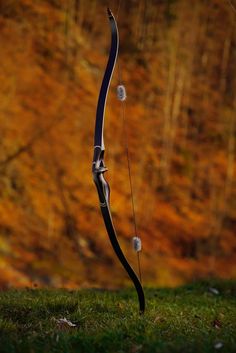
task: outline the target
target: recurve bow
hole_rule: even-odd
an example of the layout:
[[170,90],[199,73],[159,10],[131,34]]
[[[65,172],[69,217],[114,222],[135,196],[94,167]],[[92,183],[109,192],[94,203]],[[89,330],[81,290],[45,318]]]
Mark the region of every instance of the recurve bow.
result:
[[139,307],[140,313],[144,313],[145,307],[145,298],[142,286],[136,274],[123,253],[118,241],[115,228],[112,219],[110,207],[110,188],[108,182],[104,179],[104,174],[107,170],[104,161],[104,156],[105,152],[103,132],[104,128],[104,119],[107,96],[118,53],[119,43],[119,35],[116,21],[110,9],[107,9],[111,31],[111,44],[109,56],[100,91],[98,101],[97,107],[94,140],[94,154],[92,168],[93,177],[98,193],[100,204],[102,214],[107,232],[112,246],[117,256],[133,283],[137,292],[139,303]]

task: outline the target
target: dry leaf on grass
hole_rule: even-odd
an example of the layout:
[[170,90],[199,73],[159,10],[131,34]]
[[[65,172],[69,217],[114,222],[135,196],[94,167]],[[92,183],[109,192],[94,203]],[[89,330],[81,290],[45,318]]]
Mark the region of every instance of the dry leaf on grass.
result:
[[212,322],[212,326],[216,328],[216,329],[220,329],[222,327],[222,323],[217,319],[216,319]]
[[221,342],[216,342],[214,346],[215,349],[221,349],[223,347],[223,343]]
[[54,319],[58,328],[62,330],[67,330],[73,328],[75,328],[77,325],[73,323],[69,320],[65,318],[61,318],[59,319]]
[[132,345],[131,350],[130,348],[130,353],[137,353],[141,351],[143,347],[142,345]]
[[218,295],[220,294],[219,290],[213,287],[210,287],[208,290],[211,294]]

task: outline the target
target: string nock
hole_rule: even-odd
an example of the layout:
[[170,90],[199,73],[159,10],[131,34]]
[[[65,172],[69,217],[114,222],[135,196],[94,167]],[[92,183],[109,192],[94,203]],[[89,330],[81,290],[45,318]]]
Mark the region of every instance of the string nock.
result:
[[132,240],[133,244],[133,248],[135,251],[136,252],[140,252],[142,248],[141,238],[140,240],[140,238],[135,236],[135,238],[134,236]]
[[125,86],[123,85],[118,85],[117,90],[117,96],[118,100],[123,101],[125,101],[127,97],[126,92]]
[[110,8],[107,7],[107,11],[108,15],[110,18],[114,16],[113,15],[110,9]]

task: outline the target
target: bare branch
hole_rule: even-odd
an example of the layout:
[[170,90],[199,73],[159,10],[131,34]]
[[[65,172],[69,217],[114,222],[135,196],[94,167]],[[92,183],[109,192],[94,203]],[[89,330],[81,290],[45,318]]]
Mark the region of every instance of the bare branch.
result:
[[1,169],[5,167],[11,162],[17,158],[23,153],[27,152],[28,151],[33,147],[34,143],[40,139],[47,133],[59,122],[64,119],[65,116],[64,115],[60,115],[55,118],[45,127],[40,130],[24,145],[18,148],[17,151],[14,152],[6,157],[6,159],[2,161],[0,161],[0,167]]

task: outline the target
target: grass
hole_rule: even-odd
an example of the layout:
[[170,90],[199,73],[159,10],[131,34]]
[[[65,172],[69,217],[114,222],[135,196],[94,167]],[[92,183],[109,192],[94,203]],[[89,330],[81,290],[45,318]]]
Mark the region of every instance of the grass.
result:
[[[114,291],[82,290],[78,291],[29,289],[4,291],[0,293],[0,353],[7,353],[36,353],[43,352],[48,353],[57,352],[70,353],[74,352],[79,353],[116,353],[163,352],[167,353],[174,352],[184,353],[191,352],[215,352],[236,353],[236,307],[235,303],[236,291],[236,281],[212,281],[195,283],[174,289],[158,289],[152,288],[146,289],[147,310],[144,316],[140,316],[137,312],[137,301],[135,292],[131,290]],[[57,320],[65,317],[77,326],[75,327],[67,327],[59,324]],[[210,293],[209,287],[217,288],[219,294]]]

